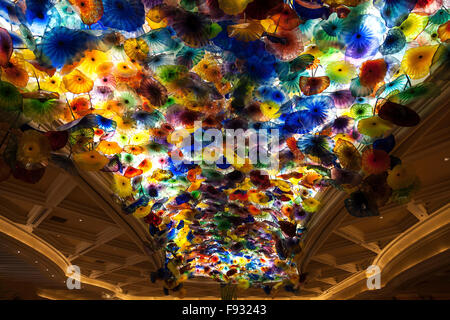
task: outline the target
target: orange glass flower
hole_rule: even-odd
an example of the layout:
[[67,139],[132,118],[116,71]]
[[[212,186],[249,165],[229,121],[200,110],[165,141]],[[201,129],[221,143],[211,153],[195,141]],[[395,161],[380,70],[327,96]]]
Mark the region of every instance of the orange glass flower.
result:
[[374,88],[379,82],[383,81],[387,71],[387,67],[386,62],[382,59],[378,59],[376,60],[370,60],[363,63],[360,68],[360,72],[359,76],[360,82],[364,87]]
[[121,152],[122,152],[122,148],[117,144],[119,143],[112,141],[110,141],[102,140],[97,147],[97,150],[103,153],[103,154],[110,155],[117,154]]
[[79,14],[83,22],[87,25],[91,25],[99,21],[103,15],[104,7],[103,9],[103,4],[101,0],[69,0],[70,4],[74,7]]

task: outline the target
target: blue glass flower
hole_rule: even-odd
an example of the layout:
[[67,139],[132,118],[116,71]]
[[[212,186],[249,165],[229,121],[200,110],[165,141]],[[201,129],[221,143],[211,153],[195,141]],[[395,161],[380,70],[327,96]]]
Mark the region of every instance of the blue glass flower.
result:
[[53,66],[57,68],[61,67],[67,63],[71,63],[73,59],[87,50],[95,38],[89,34],[83,31],[69,29],[64,27],[58,27],[52,29],[44,35],[44,38],[41,44],[42,52],[46,57],[50,59]]
[[390,29],[382,45],[380,46],[379,51],[384,55],[389,55],[394,54],[401,51],[406,45],[406,38],[403,32],[396,28],[392,28],[394,29]]
[[302,110],[303,111],[299,111],[284,115],[286,119],[284,125],[282,129],[284,132],[291,133],[303,134],[308,132],[313,129],[313,125],[311,121],[310,122],[308,118],[306,112]]
[[132,32],[137,31],[145,22],[145,11],[144,6],[140,0],[103,0],[104,13],[102,17],[101,21],[103,25],[112,28]]
[[418,0],[375,0],[373,5],[380,9],[381,15],[385,21],[387,26],[390,28],[400,25],[404,21],[415,6]]
[[314,127],[323,124],[326,120],[328,116],[330,109],[334,108],[334,102],[332,98],[328,96],[312,96],[302,99],[300,102],[301,105],[307,109],[303,111],[307,119]]
[[341,43],[346,44],[346,56],[353,57],[351,58],[359,59],[372,56],[376,53],[381,42],[386,29],[384,23],[378,18],[372,15],[362,15],[352,19],[347,20],[344,24],[342,32],[339,34]]
[[50,0],[26,0],[26,10],[25,15],[27,20],[30,24],[35,23],[36,23],[44,25],[49,21],[48,10],[51,8],[52,4]]

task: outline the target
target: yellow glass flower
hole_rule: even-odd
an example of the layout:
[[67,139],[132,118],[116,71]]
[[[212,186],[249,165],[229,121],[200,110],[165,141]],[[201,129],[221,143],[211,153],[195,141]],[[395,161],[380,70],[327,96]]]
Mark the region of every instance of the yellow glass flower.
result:
[[211,69],[215,69],[220,71],[219,67],[216,60],[209,54],[205,54],[205,55],[199,63],[192,68],[192,71],[196,73],[202,78],[212,82],[216,82],[210,80],[215,80],[217,79],[213,79],[209,80],[208,78],[212,76],[211,72],[208,71]]
[[399,27],[399,28],[404,34],[406,36],[406,40],[409,41],[413,40],[424,30],[428,23],[428,16],[411,13],[406,20],[405,19]]
[[236,15],[244,11],[248,4],[254,0],[218,0],[219,8],[225,13],[229,15]]
[[118,130],[122,132],[124,132],[128,131],[132,129],[134,125],[134,121],[131,119],[117,116],[112,120],[116,121]]
[[110,141],[102,140],[97,147],[97,150],[107,155],[111,155],[120,153],[122,150],[122,148],[117,144],[119,143],[112,141]]
[[151,210],[151,206],[144,206],[146,207],[141,207],[137,208],[135,212],[132,214],[137,218],[143,218],[147,216],[149,214]]
[[419,79],[424,77],[428,75],[430,67],[434,54],[437,49],[438,45],[433,45],[431,46],[427,46],[412,48],[406,51],[401,64],[402,69],[410,78],[415,79]]
[[127,145],[125,146],[124,147],[124,152],[135,155],[138,155],[144,152],[145,150],[142,146],[134,145]]
[[121,62],[117,64],[115,70],[114,69],[114,74],[119,77],[125,78],[129,78],[134,76],[137,72],[135,65],[130,62]]
[[100,170],[108,164],[109,160],[98,152],[94,150],[92,151],[85,152],[73,154],[73,158],[75,162],[82,170],[91,171],[98,171]]
[[150,135],[149,131],[142,131],[132,136],[130,143],[137,145],[140,145],[149,142],[150,136]]
[[111,62],[103,62],[96,66],[96,72],[99,76],[108,75],[110,74],[114,66],[115,65]]
[[272,101],[266,101],[262,103],[261,103],[260,107],[261,111],[266,118],[271,119],[275,119],[279,117],[280,116],[279,109],[280,111],[280,106],[276,103]]
[[156,6],[150,9],[149,10],[146,15],[146,18],[154,22],[158,22],[157,23],[161,22],[161,20],[165,18],[164,12],[162,11],[160,7]]
[[85,52],[85,55],[80,64],[78,68],[81,71],[90,77],[94,76],[97,72],[97,69],[101,64],[106,63],[109,61],[109,55],[104,52],[97,50],[90,50]]
[[398,165],[388,172],[387,183],[393,190],[396,190],[406,188],[410,186],[415,182],[416,178],[414,171],[410,168],[404,165]]
[[265,30],[259,21],[253,21],[245,23],[232,25],[228,25],[227,29],[229,37],[237,38],[237,40],[246,42],[253,41],[260,39]]
[[157,6],[152,8],[147,12],[146,16],[146,20],[151,29],[157,29],[166,27],[168,22],[164,15],[164,14],[160,7]]
[[343,61],[334,61],[328,64],[326,70],[326,74],[332,82],[340,84],[345,84],[350,82],[357,74],[356,69],[354,65],[347,61],[341,60]]
[[248,196],[249,201],[256,203],[261,204],[267,203],[269,200],[268,196],[260,192],[250,192],[249,191]]
[[122,145],[127,145],[129,140],[128,136],[126,134],[122,134],[117,136],[118,143],[120,143]]
[[346,140],[342,139],[338,139],[333,150],[338,158],[340,163],[343,168],[355,171],[359,171],[361,167],[361,156],[359,152],[354,145],[350,142]]
[[70,92],[75,94],[86,93],[90,92],[92,90],[94,83],[93,81],[80,71],[76,68],[75,70],[68,74],[63,77],[63,83],[66,89]]
[[41,163],[46,163],[50,155],[50,146],[48,138],[37,131],[33,130],[26,130],[23,134],[19,141],[17,152],[17,160],[26,165],[29,165]]
[[130,38],[125,41],[124,46],[124,50],[127,55],[130,59],[141,60],[141,61],[147,58],[149,50],[149,48],[147,44],[144,40],[140,39]]
[[373,116],[368,118],[363,119],[358,122],[358,130],[360,133],[373,138],[374,137],[378,137],[383,136],[386,132],[392,128],[392,124],[389,122],[382,119],[377,116]]
[[122,198],[125,198],[131,195],[132,195],[133,191],[130,179],[121,175],[115,174],[114,176],[114,180],[112,188],[117,195]]
[[[118,115],[122,115],[124,111],[124,107],[119,101],[115,100],[109,100],[102,105],[98,106],[100,108],[115,114]],[[117,123],[121,117],[114,117],[113,121],[114,119]]]
[[58,75],[56,74],[51,77],[47,77],[40,81],[40,86],[42,90],[50,91],[53,92],[62,93],[66,91],[62,82],[62,78]]
[[250,286],[250,282],[246,279],[239,279],[237,285],[238,288],[245,290],[249,288]]
[[319,49],[317,45],[314,44],[309,46],[305,49],[304,54],[309,54],[313,55],[316,59],[319,58],[325,54]]
[[275,22],[271,19],[263,19],[265,20],[260,20],[260,22],[264,29],[267,33],[275,33],[276,31],[277,26]]
[[320,205],[320,202],[313,198],[306,198],[302,203],[303,208],[307,211],[310,212],[316,212],[318,209]]
[[146,18],[146,20],[150,28],[153,30],[167,27],[168,23],[168,20],[165,18],[160,21],[161,22],[156,22],[149,20],[151,19]]

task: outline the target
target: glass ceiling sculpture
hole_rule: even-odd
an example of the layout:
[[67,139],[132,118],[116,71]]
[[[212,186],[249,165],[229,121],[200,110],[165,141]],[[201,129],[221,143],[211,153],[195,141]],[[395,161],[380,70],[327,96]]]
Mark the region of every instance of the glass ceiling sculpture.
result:
[[[450,26],[446,0],[323,0],[283,2],[279,0],[20,0],[0,0],[0,109],[3,119],[12,119],[0,127],[0,182],[10,176],[29,183],[38,183],[50,161],[75,175],[78,170],[110,172],[113,176],[112,189],[125,214],[131,214],[148,224],[149,232],[166,251],[166,265],[152,275],[152,282],[162,280],[165,293],[177,292],[184,296],[183,281],[196,276],[209,277],[226,284],[236,284],[239,288],[260,287],[268,294],[280,289],[296,293],[305,277],[298,273],[295,261],[299,257],[307,220],[321,205],[313,196],[319,191],[330,186],[348,193],[345,205],[350,215],[361,217],[378,215],[378,207],[390,201],[405,202],[419,184],[414,172],[391,152],[395,146],[394,128],[416,126],[421,119],[409,105],[418,99],[438,94],[438,88],[422,81],[441,65],[448,65]],[[204,138],[213,129],[220,133],[242,129],[244,138],[252,128],[259,138],[246,148],[244,158],[237,151],[238,147],[216,139],[213,152]],[[249,159],[263,144],[261,137],[278,141],[267,157],[277,159],[276,166]]]

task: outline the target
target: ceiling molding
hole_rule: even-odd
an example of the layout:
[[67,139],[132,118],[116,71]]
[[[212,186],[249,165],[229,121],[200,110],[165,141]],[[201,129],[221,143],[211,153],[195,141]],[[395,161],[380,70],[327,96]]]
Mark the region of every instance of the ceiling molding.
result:
[[[448,204],[425,219],[419,222],[403,233],[387,245],[373,261],[371,264],[379,267],[381,271],[381,288],[385,287],[389,282],[400,274],[404,272],[418,264],[444,252],[450,250],[450,204]],[[365,270],[354,274],[326,291],[326,292],[316,298],[320,300],[335,299],[349,299],[361,293],[369,290],[366,283],[367,279]]]

